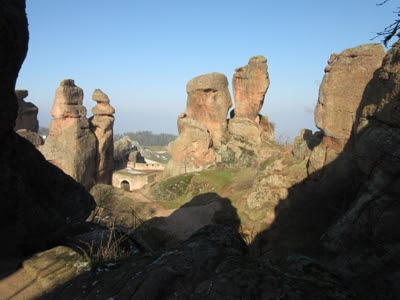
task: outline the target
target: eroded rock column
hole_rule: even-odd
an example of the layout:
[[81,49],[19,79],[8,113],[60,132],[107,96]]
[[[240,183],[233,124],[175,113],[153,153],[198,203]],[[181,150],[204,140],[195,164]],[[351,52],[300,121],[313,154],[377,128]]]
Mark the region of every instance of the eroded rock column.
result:
[[113,107],[109,105],[110,100],[109,100],[108,96],[99,89],[96,89],[93,94],[92,99],[98,103],[93,107],[92,112],[94,116],[90,118],[91,128],[97,140],[96,166],[95,177],[96,183],[111,184],[112,182],[112,173],[114,168],[113,153],[114,148],[113,143],[113,129],[114,119],[113,115],[115,111]]
[[260,143],[262,139],[274,139],[274,133],[273,128],[269,123],[267,118],[260,115],[260,111],[263,105],[265,96],[270,83],[266,57],[259,55],[250,58],[248,65],[236,69],[232,80],[235,108],[229,121],[229,132],[234,135],[240,136],[251,143]]
[[94,185],[96,149],[96,138],[90,129],[90,125],[86,115],[86,109],[83,105],[83,90],[74,84],[74,80],[70,79],[66,79],[61,81],[60,85],[56,91],[55,98],[51,113],[54,118],[51,122],[49,128],[49,135],[46,139],[45,144],[39,148],[47,160],[60,168],[69,175],[88,189]]
[[218,147],[222,141],[226,139],[227,123],[227,115],[229,110],[232,106],[232,102],[228,87],[228,81],[225,75],[214,72],[193,78],[187,85],[186,89],[188,94],[187,105],[185,113],[187,117],[196,120],[205,124],[212,137],[213,147]]
[[214,164],[216,160],[215,149],[219,148],[222,142],[226,141],[228,137],[227,130],[227,114],[232,105],[231,97],[228,88],[228,81],[225,75],[214,72],[193,78],[187,85],[186,89],[188,94],[186,111],[178,116],[178,127],[179,137],[171,144],[171,153],[172,157],[165,169],[164,176],[172,176],[188,172],[199,171],[208,167]]

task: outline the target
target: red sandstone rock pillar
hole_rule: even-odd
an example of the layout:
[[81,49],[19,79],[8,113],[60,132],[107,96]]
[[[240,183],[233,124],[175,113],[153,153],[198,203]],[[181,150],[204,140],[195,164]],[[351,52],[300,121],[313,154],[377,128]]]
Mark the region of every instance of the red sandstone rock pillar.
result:
[[98,103],[93,107],[92,112],[94,116],[90,118],[91,128],[97,140],[96,168],[95,175],[95,183],[112,184],[112,175],[114,167],[113,158],[114,147],[113,144],[113,129],[114,119],[113,115],[115,111],[113,107],[109,105],[110,100],[109,100],[108,96],[99,89],[96,89],[93,94],[92,99]]
[[274,138],[274,130],[269,122],[267,117],[264,117],[259,114],[264,102],[265,95],[268,89],[270,83],[266,58],[262,56],[255,56],[250,58],[248,65],[236,69],[232,80],[235,108],[229,121],[229,131],[232,135],[241,136],[246,140],[254,144],[259,144],[263,139],[270,140]]
[[91,131],[89,122],[86,116],[86,109],[83,105],[83,92],[81,88],[77,87],[72,79],[66,79],[61,81],[60,85],[56,91],[55,98],[51,113],[54,118],[51,122],[49,128],[49,135],[46,139],[45,144],[39,148],[48,161],[59,167],[66,173],[83,185],[86,189],[90,189],[94,184],[96,148],[96,139],[94,135]]
[[186,111],[185,112],[186,116],[193,119],[201,122],[206,125],[207,128],[211,135],[214,147],[218,147],[222,141],[226,139],[227,123],[227,115],[229,110],[232,106],[232,102],[229,90],[228,89],[228,81],[225,75],[215,72],[193,78],[187,85],[186,89],[188,94]]
[[236,69],[233,78],[232,84],[235,103],[235,117],[240,117],[247,118],[253,121],[255,121],[259,114],[264,102],[264,98],[270,83],[266,58],[262,56],[255,56],[250,58],[248,65]]

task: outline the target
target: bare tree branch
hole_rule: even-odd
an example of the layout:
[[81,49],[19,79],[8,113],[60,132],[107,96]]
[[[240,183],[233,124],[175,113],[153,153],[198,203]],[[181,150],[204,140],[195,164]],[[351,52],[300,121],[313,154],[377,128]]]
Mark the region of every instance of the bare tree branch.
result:
[[[391,38],[395,36],[397,32],[400,28],[400,7],[397,7],[397,11],[394,11],[395,14],[397,14],[397,18],[393,23],[388,26],[382,31],[377,33],[375,37],[373,39],[377,38],[378,37],[385,37],[382,41],[385,46],[386,47]],[[390,0],[385,0],[381,2],[375,5],[380,6],[381,6],[388,2]]]
[[384,4],[390,0],[386,0],[382,2],[377,4],[377,6],[380,6]]

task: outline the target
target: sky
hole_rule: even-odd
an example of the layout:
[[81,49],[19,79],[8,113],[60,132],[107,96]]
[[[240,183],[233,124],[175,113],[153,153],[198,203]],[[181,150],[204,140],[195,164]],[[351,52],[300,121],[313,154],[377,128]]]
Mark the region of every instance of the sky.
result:
[[50,112],[56,90],[62,79],[71,78],[84,92],[84,104],[88,112],[87,117],[91,116],[91,109],[95,104],[91,97],[94,90],[98,88],[108,95],[111,105],[116,109],[114,132],[119,133],[143,130],[149,130],[155,133],[177,133],[176,117],[186,109],[186,85],[193,77],[213,72],[226,74],[231,90],[232,78],[236,68],[246,65],[251,56],[264,55],[267,59],[270,84],[261,113],[275,123],[277,136],[293,138],[304,128],[315,130],[313,111],[318,98],[318,91],[330,54],[366,43],[381,43],[380,38],[372,40],[377,34],[394,21],[397,1],[391,0],[384,5],[378,7],[379,0],[339,0],[335,1],[313,0],[306,1],[292,0],[283,1],[253,0],[239,1],[205,0],[201,1],[153,0],[144,1],[130,0],[27,0],[27,12],[30,36],[28,54],[19,74],[16,89],[28,89],[29,95],[25,100],[34,103],[39,109],[38,117],[40,126],[48,127],[52,118]]

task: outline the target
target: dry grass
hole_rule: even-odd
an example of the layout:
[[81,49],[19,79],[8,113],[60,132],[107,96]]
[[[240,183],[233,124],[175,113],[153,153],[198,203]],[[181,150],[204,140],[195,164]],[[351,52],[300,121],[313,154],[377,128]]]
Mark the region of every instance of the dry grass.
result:
[[239,230],[239,234],[240,234],[242,238],[248,246],[251,245],[255,237],[255,226],[251,227],[245,226],[240,225]]
[[108,236],[105,235],[103,231],[99,244],[97,246],[92,240],[90,243],[81,241],[82,245],[77,247],[82,251],[84,257],[88,262],[91,269],[95,270],[99,267],[103,267],[108,264],[116,262],[127,258],[131,255],[131,251],[123,246],[128,240],[130,235],[117,233],[115,226],[109,227]]

